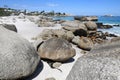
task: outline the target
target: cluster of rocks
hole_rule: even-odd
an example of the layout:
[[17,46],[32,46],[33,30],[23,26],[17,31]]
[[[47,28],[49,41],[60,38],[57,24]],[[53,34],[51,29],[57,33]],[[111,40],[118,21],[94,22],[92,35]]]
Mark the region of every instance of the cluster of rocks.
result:
[[55,25],[55,23],[51,17],[43,16],[39,16],[39,20],[37,21],[38,27],[54,27]]
[[[104,33],[101,31],[97,31],[98,25],[103,27],[103,23],[102,26],[99,22],[99,24],[89,20],[92,20],[88,18],[87,22],[82,22],[77,20],[73,21],[59,21],[62,27],[62,29],[46,29],[35,38],[33,38],[37,40],[33,43],[33,45],[26,40],[19,36],[16,32],[17,32],[17,27],[16,29],[15,25],[9,24],[0,24],[0,75],[0,79],[6,80],[7,79],[11,80],[24,78],[29,76],[33,74],[39,64],[39,63],[41,59],[47,61],[53,68],[57,68],[64,62],[72,58],[76,55],[76,51],[75,50],[72,46],[72,44],[75,44],[80,48],[89,52],[83,56],[79,58],[73,67],[71,71],[66,80],[93,80],[97,80],[97,79],[101,80],[106,79],[113,80],[117,80],[117,74],[119,74],[119,45],[120,47],[119,43],[118,45],[120,38],[113,34],[109,34],[108,32]],[[56,23],[52,19],[47,17],[40,16],[39,15],[40,19],[38,22],[40,26],[49,27]],[[108,40],[106,43],[107,37],[118,37],[112,39],[108,43]],[[94,44],[102,44],[100,45],[94,46],[96,45]],[[48,80],[53,78],[49,78],[45,80]],[[47,23],[51,22],[50,23],[50,24]],[[116,69],[115,71],[113,70]]]
[[75,21],[76,20],[83,21],[98,21],[98,17],[96,16],[74,16]]
[[[11,27],[7,26],[8,24],[2,24],[4,25],[0,25],[0,47],[1,45],[0,52],[0,61],[1,59],[0,66],[0,71],[1,71],[0,75],[0,79],[6,80],[23,79],[23,78],[31,76],[34,72],[39,64],[40,60],[40,58],[44,60],[47,60],[50,64],[52,63],[51,67],[55,68],[59,67],[63,62],[65,62],[70,59],[76,55],[76,52],[74,48],[72,48],[72,46],[67,40],[60,38],[52,38],[48,39],[45,41],[40,41],[36,43],[34,41],[34,45],[36,45],[36,50],[33,45],[26,40],[24,39],[20,36],[14,31],[10,29],[9,28]],[[9,27],[8,29],[5,26]],[[42,67],[41,65],[40,67]]]
[[114,28],[110,25],[105,25],[102,23],[96,23],[99,29],[105,29]]
[[[58,34],[58,37],[51,32],[54,30],[43,30],[46,31],[46,34],[42,34],[42,38],[40,35],[34,43],[33,42],[34,46],[38,52],[38,53],[42,60],[46,61],[52,68],[57,68],[58,66],[59,64],[59,66],[64,62],[65,62],[70,59],[76,55],[76,52],[74,48],[72,48],[72,45],[66,40],[70,40],[71,38],[72,37],[68,35],[68,36],[63,35],[65,34],[65,32],[62,36],[60,33],[60,35]],[[58,31],[62,33],[62,31],[60,30],[55,30],[54,32],[58,33],[57,32]],[[71,34],[73,35],[72,32]],[[55,63],[58,62],[57,64]]]
[[73,32],[75,36],[83,36],[87,37],[89,35],[96,33],[97,29],[97,26],[95,22],[90,21],[83,23],[79,21],[66,21],[65,23],[64,21],[61,25],[64,27],[62,28],[68,31],[72,31]]
[[98,43],[99,44],[106,42],[108,36],[109,37],[117,37],[117,36],[113,34],[109,34],[108,32],[104,33],[101,31],[97,31],[97,27],[98,28],[96,23],[92,21],[88,21],[83,23],[84,22],[76,21],[66,21],[61,23],[62,29],[47,29],[43,30],[43,32],[34,39],[39,40],[40,39],[45,40],[47,40],[51,38],[61,38],[66,40],[77,45],[79,47],[84,50],[89,50],[87,51],[91,50],[91,49],[94,45],[94,44]]
[[63,29],[44,29],[41,34],[36,37],[35,39],[38,40],[41,38],[44,40],[46,40],[54,37],[57,38],[62,38],[68,41],[71,41],[73,39],[74,35],[71,31],[67,31]]
[[[74,19],[80,21],[84,22],[85,21],[98,21],[98,17],[96,16],[74,16]],[[97,22],[96,25],[97,23],[97,28],[104,29],[114,28],[111,26],[119,26],[119,24],[110,25],[101,23],[102,22]]]

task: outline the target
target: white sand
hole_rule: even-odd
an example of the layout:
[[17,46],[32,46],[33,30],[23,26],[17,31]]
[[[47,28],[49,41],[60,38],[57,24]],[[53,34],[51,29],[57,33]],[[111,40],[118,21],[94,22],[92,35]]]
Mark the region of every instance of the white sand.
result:
[[[43,29],[60,29],[61,27],[62,26],[58,25],[55,27],[37,27],[37,25],[29,20],[30,19],[25,18],[27,19],[18,19],[18,17],[16,16],[12,16],[8,17],[4,17],[0,18],[0,23],[15,24],[17,28],[18,32],[18,34],[19,34],[31,42],[33,42],[32,38],[36,36],[40,33],[41,33]],[[81,52],[81,49],[77,48],[74,44],[73,47],[74,49],[75,47],[76,52],[76,56],[74,57],[74,61],[72,62],[65,63],[60,66],[59,69],[63,71],[62,72],[57,69],[54,69],[50,68],[50,67],[46,62],[42,61],[43,65],[43,68],[41,72],[34,78],[31,80],[45,80],[47,78],[53,77],[57,80],[65,80],[67,75],[68,75],[72,67],[76,61],[78,57],[79,59],[79,57],[83,55],[79,52]],[[38,19],[35,17],[34,17],[34,18]]]

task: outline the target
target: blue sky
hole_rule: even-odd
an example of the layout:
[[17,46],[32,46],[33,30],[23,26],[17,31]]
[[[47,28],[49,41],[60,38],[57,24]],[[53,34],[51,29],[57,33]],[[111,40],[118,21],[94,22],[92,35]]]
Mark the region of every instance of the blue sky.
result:
[[120,15],[120,0],[0,0],[0,6],[7,5],[8,5],[8,7],[19,9],[37,10],[41,11],[43,10],[47,11],[51,11],[54,10],[56,12],[64,12],[76,15],[102,15],[109,14],[116,15]]

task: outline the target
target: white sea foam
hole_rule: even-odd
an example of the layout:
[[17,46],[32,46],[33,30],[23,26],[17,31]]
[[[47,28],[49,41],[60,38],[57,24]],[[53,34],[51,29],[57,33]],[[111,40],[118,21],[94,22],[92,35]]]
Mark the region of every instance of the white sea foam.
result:
[[120,25],[120,24],[114,23],[104,23],[104,25],[109,25],[113,26],[116,25]]
[[116,35],[120,36],[120,27],[112,27],[114,28],[106,29],[98,29],[98,31],[108,32],[112,34],[116,34]]

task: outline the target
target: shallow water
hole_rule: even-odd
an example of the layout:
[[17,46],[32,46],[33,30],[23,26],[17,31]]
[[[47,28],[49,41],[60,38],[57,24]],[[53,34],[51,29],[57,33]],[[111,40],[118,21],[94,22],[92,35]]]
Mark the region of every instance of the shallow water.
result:
[[114,34],[118,35],[119,37],[120,35],[120,27],[112,27],[114,28],[106,29],[98,29],[98,31],[108,32]]
[[120,24],[120,16],[116,16],[108,17],[100,16],[102,17],[98,17],[98,22],[101,22],[105,24]]

